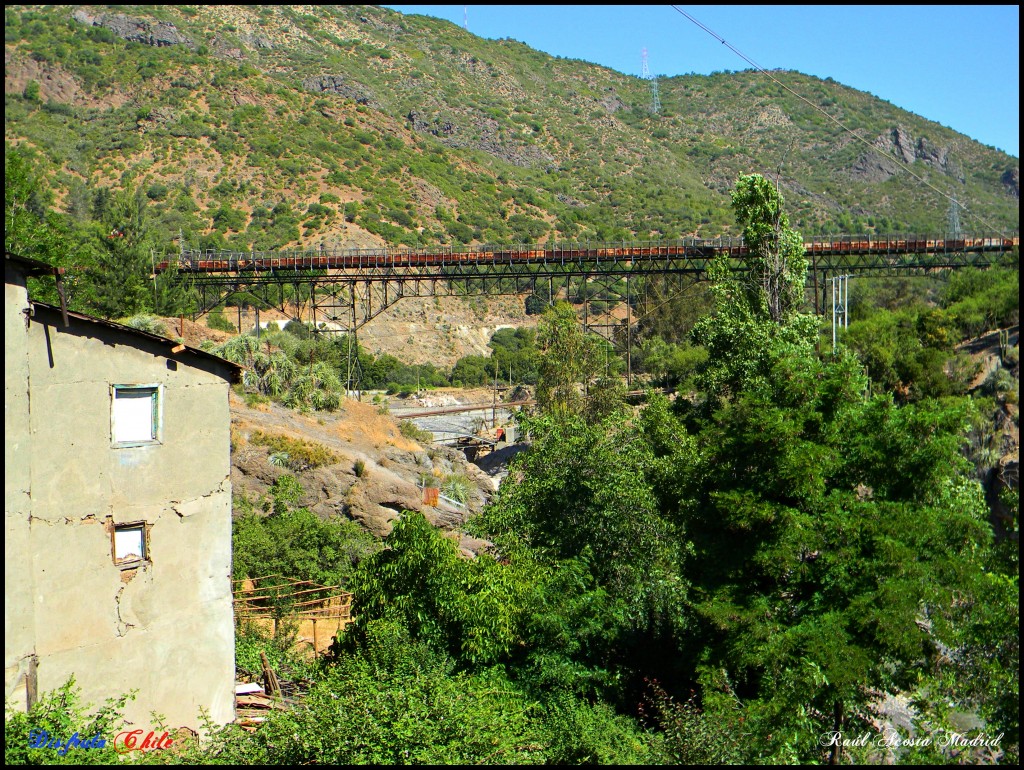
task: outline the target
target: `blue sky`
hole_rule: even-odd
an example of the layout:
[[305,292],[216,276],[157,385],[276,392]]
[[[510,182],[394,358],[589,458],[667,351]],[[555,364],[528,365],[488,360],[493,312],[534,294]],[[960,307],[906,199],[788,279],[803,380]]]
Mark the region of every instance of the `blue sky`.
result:
[[[916,5],[828,6],[678,6],[762,67],[788,69],[834,80],[884,99],[901,108],[948,127],[1019,158],[1019,6]],[[671,6],[433,5],[426,6],[388,5],[401,13],[419,13],[443,18],[462,26],[467,15],[469,32],[489,39],[512,38],[553,55],[586,60],[638,77],[642,70],[641,50],[647,47],[649,70],[656,75],[707,74],[716,71],[749,69],[750,65]]]

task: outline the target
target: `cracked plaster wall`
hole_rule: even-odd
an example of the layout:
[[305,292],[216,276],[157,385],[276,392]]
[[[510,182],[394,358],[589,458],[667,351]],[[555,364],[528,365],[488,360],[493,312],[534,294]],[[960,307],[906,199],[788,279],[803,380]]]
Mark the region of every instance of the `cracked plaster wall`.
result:
[[[125,714],[140,727],[150,727],[152,710],[164,715],[168,725],[198,727],[199,708],[207,708],[216,724],[234,719],[233,622],[230,577],[230,515],[228,382],[221,374],[180,360],[169,366],[166,348],[127,333],[74,319],[66,330],[59,319],[38,314],[24,331],[7,301],[5,316],[7,503],[5,689],[18,692],[18,662],[33,651],[38,657],[38,692],[59,687],[73,673],[86,701],[96,704],[135,688],[140,692]],[[111,384],[162,384],[162,431],[160,444],[126,448],[111,447],[111,388]],[[140,521],[148,524],[149,559],[133,571],[112,563],[111,529],[114,524]],[[11,449],[11,435],[29,439]]]
[[32,599],[34,594],[29,543],[29,520],[30,508],[29,487],[30,469],[27,439],[29,432],[28,393],[28,356],[23,311],[28,306],[24,280],[5,265],[5,561],[5,698],[23,708],[25,704],[25,675],[27,662],[34,649],[34,633]]

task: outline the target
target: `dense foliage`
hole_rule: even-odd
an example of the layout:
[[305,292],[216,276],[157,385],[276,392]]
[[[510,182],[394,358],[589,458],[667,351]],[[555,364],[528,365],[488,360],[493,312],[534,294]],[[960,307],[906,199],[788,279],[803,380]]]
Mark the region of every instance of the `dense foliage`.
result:
[[[908,697],[915,705],[914,727],[932,743],[901,752],[906,761],[940,761],[952,756],[938,744],[958,712],[983,718],[985,735],[999,735],[1003,760],[1014,762],[1018,752],[1017,563],[1015,549],[993,541],[990,510],[971,461],[970,428],[990,418],[991,400],[920,394],[910,402],[870,383],[852,347],[822,358],[816,354],[817,323],[794,310],[777,319],[754,285],[716,272],[714,321],[698,323],[692,338],[715,352],[692,363],[688,377],[694,393],[674,399],[652,396],[638,412],[593,391],[600,369],[586,367],[588,344],[563,306],[546,310],[538,331],[538,378],[546,409],[522,425],[532,439],[493,502],[471,527],[494,541],[497,555],[468,560],[419,514],[404,514],[379,552],[362,561],[352,581],[359,618],[337,645],[314,696],[297,712],[273,720],[255,742],[227,740],[216,750],[265,761],[602,762],[764,762],[881,761],[887,748],[827,745],[821,735],[872,733],[884,693]],[[911,328],[935,328],[953,317],[950,310],[994,286],[968,277],[951,283],[933,317],[893,336],[903,346]],[[1001,308],[1010,284],[996,271],[996,306]],[[329,724],[345,741],[330,742],[316,725]],[[392,706],[400,692],[405,711]]]
[[232,534],[233,574],[236,580],[274,576],[309,581],[329,586],[350,584],[355,566],[377,549],[377,542],[354,522],[341,516],[322,520],[308,509],[299,505],[304,491],[294,476],[283,475],[275,481],[267,496],[254,501],[242,498],[235,501],[236,513]]

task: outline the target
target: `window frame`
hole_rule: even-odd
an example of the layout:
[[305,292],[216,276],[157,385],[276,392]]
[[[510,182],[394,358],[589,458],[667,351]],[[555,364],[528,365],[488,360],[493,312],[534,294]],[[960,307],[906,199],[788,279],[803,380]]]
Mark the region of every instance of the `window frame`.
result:
[[[111,553],[113,564],[120,569],[131,569],[150,563],[150,525],[143,521],[135,521],[113,524],[110,529],[111,543]],[[124,558],[119,560],[117,556],[117,532],[122,531],[133,531],[138,529],[141,533],[142,553],[139,557],[130,559]]]
[[[162,444],[163,387],[160,383],[126,384],[117,383],[111,385],[110,393],[111,405],[111,418],[110,422],[111,444],[112,448],[127,448]],[[151,439],[134,439],[117,441],[117,401],[119,392],[144,391],[151,391],[152,406],[151,419]]]

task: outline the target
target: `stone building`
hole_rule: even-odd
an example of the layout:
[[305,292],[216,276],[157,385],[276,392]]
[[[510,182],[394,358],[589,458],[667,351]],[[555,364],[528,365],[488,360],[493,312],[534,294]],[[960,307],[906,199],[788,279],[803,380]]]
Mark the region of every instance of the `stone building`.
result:
[[22,710],[44,692],[59,687],[73,675],[85,701],[99,707],[107,698],[138,690],[125,715],[138,727],[150,728],[154,711],[164,716],[168,726],[198,728],[200,708],[207,710],[216,724],[234,719],[234,634],[231,585],[231,508],[228,388],[241,375],[236,365],[169,339],[28,299],[26,277],[56,272],[52,267],[7,253],[5,263],[5,700]]

